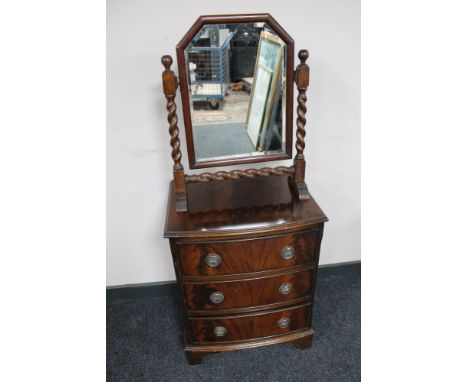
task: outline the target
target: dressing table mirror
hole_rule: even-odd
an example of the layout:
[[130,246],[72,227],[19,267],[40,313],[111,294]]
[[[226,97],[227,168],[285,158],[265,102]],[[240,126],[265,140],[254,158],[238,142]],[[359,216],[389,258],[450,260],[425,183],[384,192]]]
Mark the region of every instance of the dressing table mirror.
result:
[[253,162],[287,159],[291,159],[292,105],[293,78],[286,78],[286,74],[293,72],[293,59],[286,54],[293,51],[293,41],[282,29],[277,28],[278,33],[267,22],[230,22],[205,24],[198,30],[192,30],[177,47],[181,93],[183,97],[184,116],[190,168],[197,168]]
[[[163,72],[162,77],[167,106],[174,179],[170,185],[165,231],[164,235],[169,239],[179,291],[184,324],[184,348],[190,363],[199,363],[206,354],[290,342],[303,349],[312,345],[312,310],[316,276],[324,224],[328,219],[310,194],[305,182],[304,138],[305,134],[306,92],[309,82],[308,51],[302,50],[298,52],[299,63],[294,71],[294,41],[270,14],[241,15],[200,16],[176,47],[178,76],[172,71],[173,58],[168,55],[162,56]],[[297,107],[295,153],[293,165],[186,174],[181,162],[182,155],[175,98],[178,88],[181,95],[189,169],[197,169],[292,159],[294,90],[297,86]]]

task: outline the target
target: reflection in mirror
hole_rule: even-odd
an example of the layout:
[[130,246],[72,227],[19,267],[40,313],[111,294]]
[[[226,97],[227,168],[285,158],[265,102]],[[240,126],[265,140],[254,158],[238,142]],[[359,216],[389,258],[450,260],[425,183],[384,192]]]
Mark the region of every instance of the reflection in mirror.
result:
[[195,156],[195,162],[200,163],[208,161],[260,156],[285,152],[285,114],[286,96],[285,75],[286,45],[266,23],[262,22],[248,23],[214,24],[204,25],[185,49],[185,56]]

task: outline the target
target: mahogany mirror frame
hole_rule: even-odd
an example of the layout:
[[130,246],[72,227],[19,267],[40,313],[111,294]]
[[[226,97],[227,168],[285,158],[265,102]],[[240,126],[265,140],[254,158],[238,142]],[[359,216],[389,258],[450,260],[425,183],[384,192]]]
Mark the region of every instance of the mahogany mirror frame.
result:
[[[179,83],[181,95],[188,156],[189,168],[194,169],[270,161],[292,159],[293,115],[294,73],[294,41],[275,19],[269,14],[245,14],[243,15],[224,15],[200,16],[179,43],[176,47],[179,77]],[[282,39],[286,46],[286,103],[285,122],[285,145],[284,152],[251,157],[205,160],[202,162],[197,162],[195,155],[192,122],[186,70],[185,49],[190,43],[203,26],[211,24],[246,23],[253,23],[256,22],[264,22]]]
[[[288,116],[292,121],[293,93],[293,82],[295,83],[298,91],[297,97],[296,138],[295,146],[296,152],[292,166],[266,167],[261,168],[237,169],[230,171],[219,171],[214,173],[206,172],[191,175],[185,174],[183,166],[181,162],[182,156],[180,145],[177,111],[175,100],[178,87],[182,84],[186,84],[185,69],[180,72],[184,79],[180,81],[171,69],[174,59],[169,55],[162,56],[161,62],[164,67],[162,75],[163,89],[166,99],[167,119],[169,126],[170,144],[172,148],[171,154],[173,161],[173,182],[177,212],[187,212],[187,183],[201,183],[246,178],[253,178],[259,176],[287,176],[291,187],[300,201],[311,199],[305,180],[306,161],[304,155],[306,129],[305,131],[307,109],[306,104],[307,98],[306,94],[309,84],[309,66],[305,63],[309,55],[308,50],[300,50],[297,55],[300,61],[295,71],[292,70],[294,49],[293,44],[287,52],[288,66],[287,78],[293,79],[287,84],[288,92],[287,96],[291,101],[291,107],[288,112]],[[218,22],[222,23],[250,20],[261,20],[269,23],[270,27],[280,27],[269,14],[260,14],[258,15],[239,15],[201,16],[191,29],[192,33],[200,28],[204,19],[210,19],[213,23]],[[292,123],[289,128],[290,132],[287,136],[291,146]],[[221,164],[217,162],[213,166],[227,165],[231,163]],[[192,146],[187,145],[188,151],[193,148],[193,136],[192,141]],[[236,160],[232,164],[247,163]],[[183,54],[183,50],[178,49],[178,55]],[[287,153],[291,158],[291,147]],[[265,160],[276,160],[269,156]],[[253,162],[260,162],[256,157]],[[188,34],[184,38],[191,39]],[[288,36],[289,42],[293,40]]]

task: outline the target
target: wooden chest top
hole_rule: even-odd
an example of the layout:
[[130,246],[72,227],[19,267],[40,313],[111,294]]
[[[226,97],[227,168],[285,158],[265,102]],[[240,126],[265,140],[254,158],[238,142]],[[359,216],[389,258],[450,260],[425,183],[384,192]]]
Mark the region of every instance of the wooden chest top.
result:
[[207,183],[189,183],[187,187],[189,212],[175,212],[175,195],[172,181],[171,181],[164,237],[171,238],[229,238],[267,235],[292,231],[303,230],[311,226],[328,221],[326,216],[313,198],[306,201],[298,201],[291,190],[286,176],[274,176],[270,177],[259,177],[252,179],[229,180]]

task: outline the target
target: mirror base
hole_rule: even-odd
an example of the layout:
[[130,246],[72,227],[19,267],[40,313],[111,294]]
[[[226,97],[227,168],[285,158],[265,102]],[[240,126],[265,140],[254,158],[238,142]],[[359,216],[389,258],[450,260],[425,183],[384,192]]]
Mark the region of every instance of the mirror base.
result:
[[187,201],[186,194],[177,194],[176,192],[175,196],[176,202],[176,212],[186,212],[187,210]]
[[289,178],[290,185],[294,191],[298,199],[302,201],[305,200],[309,200],[311,197],[307,186],[305,182],[296,181],[292,178]]
[[308,200],[310,199],[310,195],[306,184],[305,182],[297,182],[299,183],[295,183],[295,190],[299,199],[302,200]]

